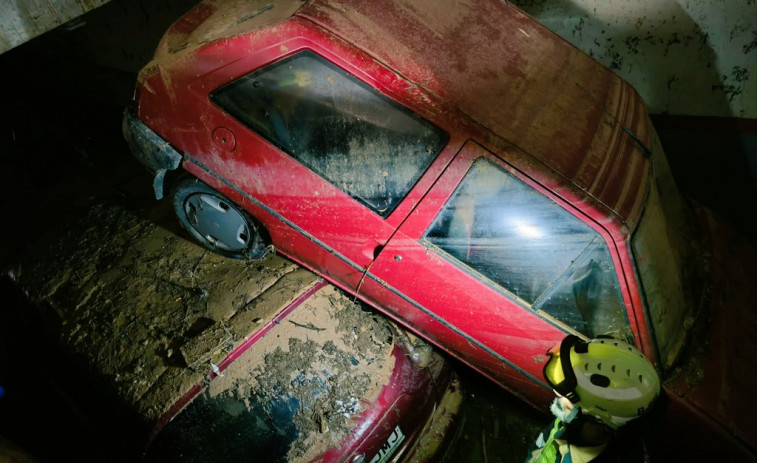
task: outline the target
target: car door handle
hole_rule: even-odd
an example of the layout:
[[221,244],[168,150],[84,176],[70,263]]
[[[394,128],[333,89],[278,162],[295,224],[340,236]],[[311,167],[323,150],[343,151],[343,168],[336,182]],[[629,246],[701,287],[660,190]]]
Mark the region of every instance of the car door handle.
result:
[[384,244],[379,244],[374,242],[369,244],[364,247],[362,253],[365,257],[370,258],[372,262],[376,259],[384,248]]

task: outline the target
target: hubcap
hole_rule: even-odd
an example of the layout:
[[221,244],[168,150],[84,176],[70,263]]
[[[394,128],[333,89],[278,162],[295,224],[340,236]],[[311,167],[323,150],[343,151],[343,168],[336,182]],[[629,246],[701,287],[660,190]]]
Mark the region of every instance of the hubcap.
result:
[[243,216],[225,200],[211,194],[197,193],[188,197],[184,204],[184,211],[189,223],[194,230],[216,247],[229,251],[240,251],[248,246],[250,239],[250,232],[248,224]]

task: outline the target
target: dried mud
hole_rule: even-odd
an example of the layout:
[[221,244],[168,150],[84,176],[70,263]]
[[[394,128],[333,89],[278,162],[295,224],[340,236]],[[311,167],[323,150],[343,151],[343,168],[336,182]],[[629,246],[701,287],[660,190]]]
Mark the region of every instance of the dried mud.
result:
[[[257,263],[228,259],[209,252],[136,213],[115,205],[95,204],[73,224],[54,231],[59,238],[26,257],[12,274],[31,302],[52,320],[63,345],[76,360],[81,360],[147,423],[156,423],[193,385],[208,383],[210,394],[231,393],[238,397],[266,398],[279,393],[300,399],[301,407],[294,419],[300,436],[287,457],[291,461],[307,461],[345,438],[366,403],[375,399],[393,370],[393,330],[387,322],[330,286],[321,288],[278,324],[271,321],[280,311],[319,282],[317,276],[274,254]],[[273,328],[211,382],[212,373],[229,353],[266,325]],[[157,222],[166,219],[157,213]]]
[[320,290],[266,335],[265,342],[256,343],[225,371],[223,376],[215,379],[209,386],[210,395],[229,394],[239,400],[254,396],[259,403],[283,397],[296,398],[300,404],[294,418],[295,425],[300,434],[290,449],[287,461],[294,462],[309,461],[330,447],[337,446],[347,435],[354,425],[354,418],[362,412],[366,403],[376,399],[382,387],[388,382],[394,363],[392,354],[393,342],[392,329],[383,318],[363,309],[333,287],[329,286]]
[[277,256],[272,256],[260,262],[243,262],[220,257],[121,207],[99,204],[94,206],[74,224],[55,232],[61,237],[24,258],[13,274],[31,303],[39,307],[57,329],[62,343],[76,360],[81,360],[114,387],[114,392],[128,403],[149,423],[158,419],[181,393],[207,376],[212,363],[218,363],[249,334],[270,320],[275,313],[317,280],[316,276]]

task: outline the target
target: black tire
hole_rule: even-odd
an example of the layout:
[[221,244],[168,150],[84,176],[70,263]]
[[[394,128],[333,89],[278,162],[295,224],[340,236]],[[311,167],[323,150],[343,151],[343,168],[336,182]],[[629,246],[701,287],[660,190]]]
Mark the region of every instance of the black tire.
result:
[[267,255],[269,248],[264,237],[264,230],[260,224],[239,206],[214,189],[194,178],[184,178],[177,183],[173,191],[173,206],[180,223],[202,246],[218,254],[237,259],[261,259]]

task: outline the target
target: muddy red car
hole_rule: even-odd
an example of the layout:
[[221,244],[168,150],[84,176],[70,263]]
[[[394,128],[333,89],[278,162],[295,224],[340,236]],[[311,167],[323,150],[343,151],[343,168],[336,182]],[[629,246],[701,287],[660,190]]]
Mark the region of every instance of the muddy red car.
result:
[[[257,258],[271,247],[379,309],[532,404],[543,407],[553,394],[541,376],[547,351],[569,333],[585,338],[609,334],[634,343],[669,378],[677,377],[691,336],[688,327],[703,318],[705,290],[697,221],[678,192],[641,97],[628,84],[506,2],[491,0],[434,2],[310,1],[205,1],[176,22],[161,40],[153,60],[139,74],[133,107],[126,112],[123,129],[135,155],[155,173],[153,186],[159,199],[170,186],[177,216],[190,233],[208,248],[234,257]],[[691,388],[680,388],[668,381],[671,416],[689,416],[680,423],[696,422],[736,454],[754,455],[755,428],[736,412],[749,396],[734,384],[727,403],[698,399]],[[688,435],[686,429],[665,427],[672,436]],[[719,383],[719,373],[712,371],[704,380]]]
[[247,461],[256,455],[269,462],[394,461],[437,461],[454,436],[454,426],[462,395],[455,375],[448,363],[425,343],[396,330],[382,318],[360,310],[349,298],[321,279],[314,284],[303,286],[300,294],[217,365],[211,364],[208,378],[197,384],[178,400],[158,422],[146,451],[145,462],[210,462]]

